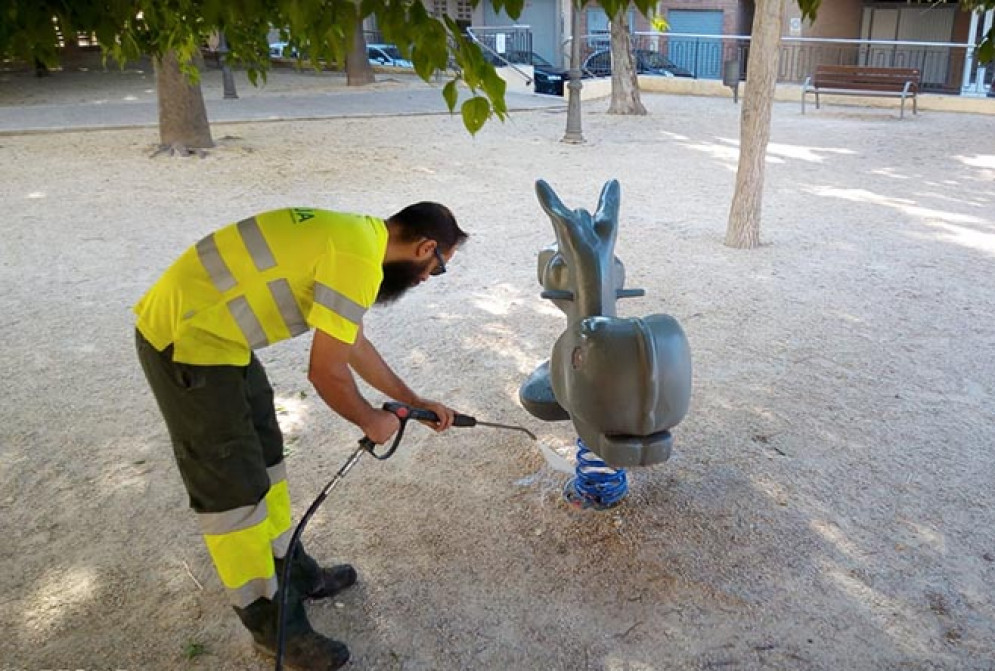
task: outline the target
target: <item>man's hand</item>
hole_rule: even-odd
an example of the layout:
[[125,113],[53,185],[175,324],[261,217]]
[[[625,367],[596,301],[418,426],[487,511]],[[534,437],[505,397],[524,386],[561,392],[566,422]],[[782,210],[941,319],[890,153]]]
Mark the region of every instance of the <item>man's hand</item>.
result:
[[364,432],[365,436],[377,444],[386,444],[391,438],[400,429],[400,421],[397,416],[388,411],[382,410],[374,410],[369,416],[369,418],[361,427]]
[[453,423],[456,411],[441,403],[427,399],[419,398],[412,406],[434,412],[439,418],[439,422],[435,423],[427,422],[421,422],[438,432],[447,430]]

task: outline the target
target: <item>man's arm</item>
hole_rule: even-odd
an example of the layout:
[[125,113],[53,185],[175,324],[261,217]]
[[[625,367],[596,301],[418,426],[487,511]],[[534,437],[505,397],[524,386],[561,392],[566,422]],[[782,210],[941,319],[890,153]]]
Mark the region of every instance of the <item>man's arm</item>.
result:
[[418,407],[419,398],[389,366],[370,341],[366,339],[362,327],[360,327],[355,344],[350,350],[348,363],[357,374],[369,384],[389,397],[406,404]]
[[399,419],[391,413],[373,408],[360,394],[349,366],[352,350],[356,348],[316,328],[311,350],[308,378],[324,402],[337,413],[363,430],[365,435],[378,444],[384,444],[399,428]]
[[373,345],[365,336],[361,326],[356,341],[350,351],[349,364],[367,383],[393,399],[412,406],[433,411],[441,420],[432,427],[439,431],[447,429],[452,423],[455,411],[440,403],[419,396],[409,388],[405,382],[392,370]]

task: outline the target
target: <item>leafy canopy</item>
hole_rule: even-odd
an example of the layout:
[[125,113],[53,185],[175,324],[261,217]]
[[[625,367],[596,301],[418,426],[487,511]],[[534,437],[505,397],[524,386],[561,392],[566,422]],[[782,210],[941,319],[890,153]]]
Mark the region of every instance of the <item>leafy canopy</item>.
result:
[[[403,55],[411,60],[418,75],[428,81],[437,70],[453,73],[442,94],[451,112],[459,103],[458,81],[464,84],[471,94],[460,106],[461,116],[470,133],[476,133],[490,117],[506,118],[505,84],[474,42],[467,39],[449,17],[434,18],[419,0],[0,0],[0,54],[56,66],[62,34],[91,33],[107,54],[122,64],[146,54],[157,58],[172,50],[193,78],[198,75],[192,59],[215,32],[224,31],[232,60],[246,64],[253,82],[270,67],[267,33],[275,25],[283,37],[316,68],[327,62],[344,63],[354,31],[364,18],[374,16],[386,41],[396,44]],[[473,0],[474,7],[483,1],[515,18],[520,15],[525,0]],[[630,6],[628,0],[597,0],[610,17]],[[805,18],[814,19],[821,0],[796,0]],[[959,0],[965,8],[995,8],[995,0]],[[635,7],[645,15],[652,15],[656,0],[633,0]],[[985,52],[990,60],[992,41],[989,33]]]

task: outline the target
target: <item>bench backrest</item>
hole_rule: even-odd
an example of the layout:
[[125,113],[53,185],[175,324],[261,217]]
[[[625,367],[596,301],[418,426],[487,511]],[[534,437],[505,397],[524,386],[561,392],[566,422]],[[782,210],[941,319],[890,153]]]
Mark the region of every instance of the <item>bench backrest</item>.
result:
[[883,91],[902,91],[907,82],[911,82],[909,92],[918,92],[920,80],[920,71],[915,68],[903,68],[827,65],[818,65],[813,76],[813,85],[819,88],[830,88]]

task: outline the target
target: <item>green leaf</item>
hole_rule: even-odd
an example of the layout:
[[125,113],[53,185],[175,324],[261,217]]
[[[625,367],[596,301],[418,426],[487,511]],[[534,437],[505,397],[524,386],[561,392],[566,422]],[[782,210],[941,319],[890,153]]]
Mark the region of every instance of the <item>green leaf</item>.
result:
[[491,64],[485,63],[485,69],[481,73],[481,87],[487,95],[492,104],[493,110],[496,116],[500,119],[504,119],[507,114],[507,109],[505,99],[505,95],[507,82],[498,75]]
[[817,15],[817,11],[821,3],[821,0],[797,0],[799,7],[802,12],[802,16],[810,21],[814,21]]
[[429,81],[436,70],[435,63],[435,59],[425,50],[416,48],[412,52],[413,65],[416,72],[421,79],[425,81]]
[[461,107],[461,111],[464,124],[468,131],[474,136],[483,126],[490,114],[491,106],[490,102],[485,98],[480,96],[476,96],[465,101]]
[[978,54],[978,63],[991,63],[995,57],[995,28],[993,28],[979,46],[977,54]]
[[443,96],[451,113],[453,113],[458,99],[457,81],[453,79],[446,84],[443,89]]
[[633,4],[640,13],[649,18],[657,9],[657,5],[656,0],[634,0]]
[[614,17],[618,15],[618,13],[628,7],[628,0],[599,0],[598,4],[603,8],[608,17]]
[[511,19],[518,19],[524,6],[524,0],[505,0],[504,5],[505,11]]

